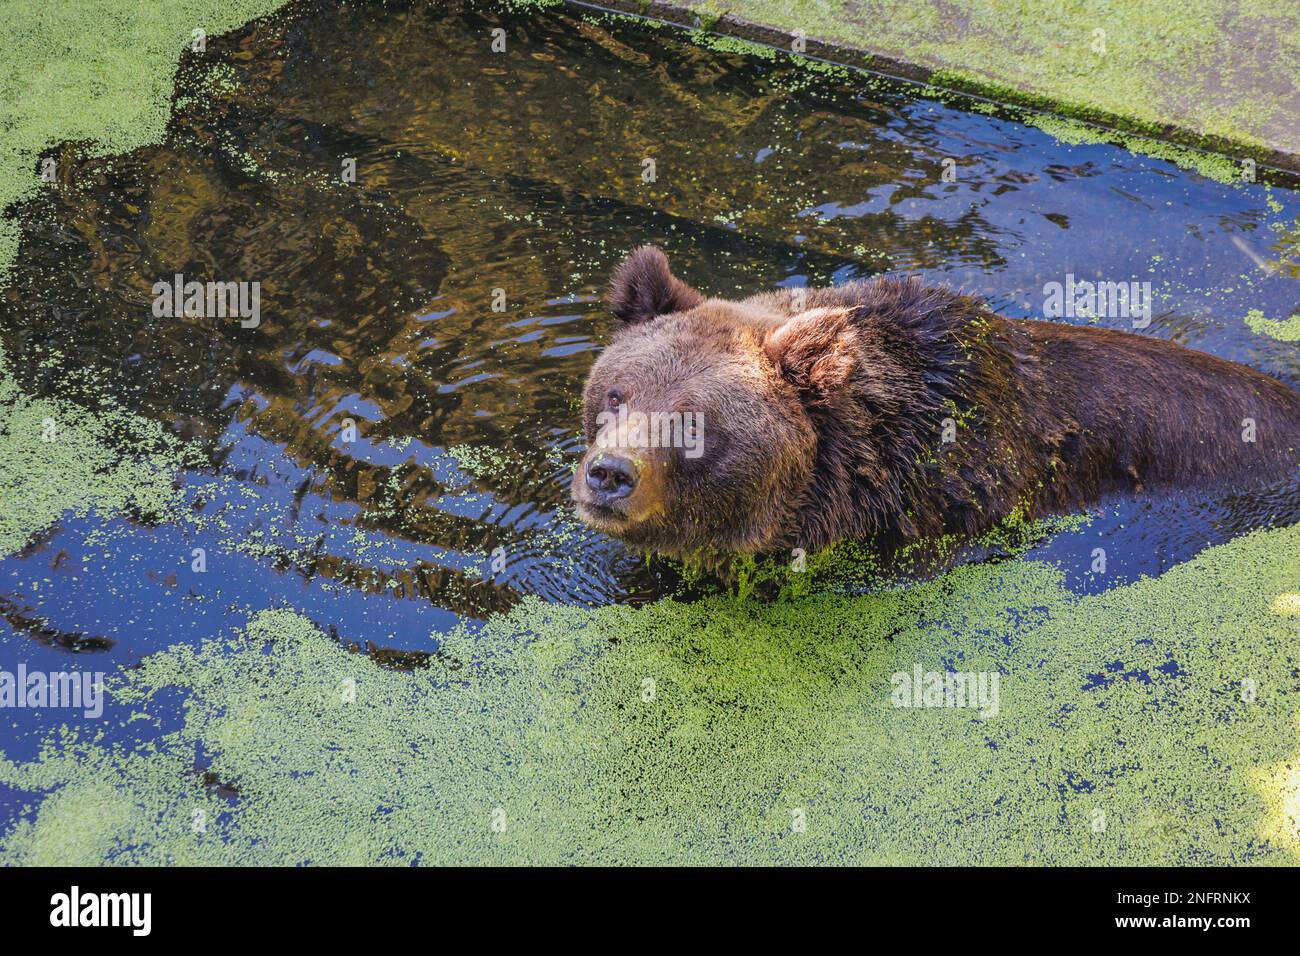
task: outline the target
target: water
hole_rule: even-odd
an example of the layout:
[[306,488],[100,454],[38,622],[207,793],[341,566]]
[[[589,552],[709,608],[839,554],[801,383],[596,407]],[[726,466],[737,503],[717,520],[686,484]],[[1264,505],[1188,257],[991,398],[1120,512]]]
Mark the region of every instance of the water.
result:
[[[25,391],[82,399],[70,373],[89,374],[98,393],[192,441],[208,460],[179,478],[204,524],[154,522],[144,515],[67,517],[0,566],[0,666],[63,669],[74,652],[106,671],[176,642],[195,642],[244,623],[251,610],[290,604],[357,646],[428,652],[456,621],[476,622],[528,593],[567,603],[643,602],[674,590],[675,574],[578,525],[567,506],[567,484],[578,455],[581,382],[611,327],[599,301],[610,271],[630,248],[651,241],[665,248],[682,278],[713,295],[741,296],[775,285],[822,285],[899,269],[985,295],[1007,316],[1041,316],[1044,283],[1074,276],[1153,281],[1156,317],[1145,332],[1238,360],[1300,386],[1296,347],[1251,332],[1242,319],[1251,308],[1284,319],[1300,305],[1294,250],[1300,198],[1285,187],[1231,187],[1108,146],[1066,147],[1034,128],[916,98],[886,84],[837,81],[787,64],[697,48],[672,33],[548,12],[512,17],[478,11],[306,4],[286,23],[254,23],[184,62],[167,142],[110,160],[76,160],[61,187],[27,207],[18,264],[0,303],[0,341]],[[1300,496],[1288,488],[1227,500],[1110,502],[1085,529],[1054,536],[1031,555],[1060,562],[1073,586],[1088,591],[1168,568],[1211,542],[1300,516]],[[179,272],[188,279],[260,282],[262,325],[152,315],[152,285]],[[19,712],[11,759],[31,754],[35,730],[59,725],[67,713]],[[1105,581],[1088,573],[1095,546],[1111,555]],[[1115,402],[1136,402],[1159,382],[1137,382]],[[194,547],[209,555],[206,575],[189,570]],[[492,29],[506,29],[507,51],[491,53]],[[1249,255],[1282,262],[1272,273],[1258,269]],[[359,426],[355,443],[341,440],[347,418]],[[341,173],[355,159],[355,184]]]

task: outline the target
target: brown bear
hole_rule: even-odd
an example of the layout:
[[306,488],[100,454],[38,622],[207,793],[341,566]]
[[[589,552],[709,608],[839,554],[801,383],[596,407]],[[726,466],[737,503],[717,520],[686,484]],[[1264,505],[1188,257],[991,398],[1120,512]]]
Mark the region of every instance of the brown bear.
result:
[[978,299],[910,278],[877,277],[827,289],[783,289],[736,301],[709,298],[675,278],[662,251],[646,246],[631,253],[613,276],[608,305],[620,325],[594,366],[584,392],[587,448],[573,481],[572,494],[582,520],[640,549],[703,559],[799,548],[812,552],[844,539],[869,541],[889,550],[929,536],[979,534],[1012,515],[1029,518],[1075,510],[1108,494],[1210,482],[1242,482],[1277,477],[1296,466],[1300,437],[1300,395],[1263,373],[1177,344],[1128,332],[1000,317]]

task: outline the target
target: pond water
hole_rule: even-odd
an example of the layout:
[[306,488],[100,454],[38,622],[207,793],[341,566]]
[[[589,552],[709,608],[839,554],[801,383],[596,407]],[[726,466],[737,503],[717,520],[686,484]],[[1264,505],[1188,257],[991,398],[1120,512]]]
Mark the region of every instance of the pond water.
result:
[[[0,564],[0,666],[60,669],[75,651],[105,669],[242,624],[250,611],[290,605],[357,646],[429,653],[458,621],[472,626],[526,594],[575,605],[644,602],[677,590],[678,574],[580,526],[566,503],[569,477],[582,449],[578,414],[583,377],[611,328],[599,299],[611,270],[632,246],[659,243],[684,279],[714,295],[740,296],[778,285],[826,285],[897,269],[984,295],[1005,315],[1042,318],[1044,284],[1073,276],[1152,282],[1155,318],[1144,332],[1225,356],[1300,385],[1297,347],[1251,330],[1248,312],[1284,320],[1300,305],[1295,239],[1300,197],[1283,186],[1229,186],[1108,146],[1070,146],[1011,120],[959,110],[881,82],[834,77],[785,62],[696,47],[670,31],[549,11],[515,17],[482,11],[305,3],[287,20],[252,24],[183,59],[173,120],[165,143],[112,159],[70,161],[60,187],[25,208],[19,261],[0,299],[0,343],[15,379],[29,395],[112,403],[190,441],[205,458],[178,478],[197,522],[171,522],[144,514],[67,516]],[[1300,519],[1300,496],[1288,488],[1212,501],[1106,503],[1086,526],[1054,535],[1029,555],[1060,563],[1072,588],[1091,591],[1161,571],[1243,531]],[[179,273],[187,280],[260,283],[260,323],[153,314],[153,285]],[[9,757],[30,756],[41,732],[68,718],[20,712]],[[1105,580],[1088,572],[1097,545],[1111,555]],[[1115,402],[1137,402],[1159,382],[1136,382]],[[202,575],[191,569],[196,547],[207,556]],[[494,29],[504,29],[505,52],[493,52]]]

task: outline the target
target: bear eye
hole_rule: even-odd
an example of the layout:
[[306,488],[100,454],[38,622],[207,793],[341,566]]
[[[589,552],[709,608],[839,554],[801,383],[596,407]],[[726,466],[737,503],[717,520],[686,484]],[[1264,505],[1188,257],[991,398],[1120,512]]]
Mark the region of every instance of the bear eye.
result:
[[699,464],[705,453],[705,430],[701,422],[692,414],[688,412],[683,415],[684,421],[681,431],[681,441],[678,453],[688,467]]
[[624,401],[622,394],[617,390],[611,389],[607,395],[607,403],[610,409],[617,409]]

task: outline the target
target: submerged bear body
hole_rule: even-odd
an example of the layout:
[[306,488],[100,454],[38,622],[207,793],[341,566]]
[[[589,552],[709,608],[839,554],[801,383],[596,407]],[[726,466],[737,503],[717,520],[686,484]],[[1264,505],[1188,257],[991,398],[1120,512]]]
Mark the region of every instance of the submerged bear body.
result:
[[[621,327],[591,372],[585,395],[585,430],[589,448],[574,479],[573,496],[583,520],[645,550],[688,556],[823,548],[844,539],[871,541],[887,550],[927,537],[980,534],[1013,515],[1024,519],[1074,510],[1110,495],[1201,484],[1268,480],[1294,470],[1300,448],[1300,396],[1280,382],[1244,366],[1158,339],[1113,330],[1003,318],[979,300],[912,279],[874,278],[823,290],[779,290],[735,302],[708,298],[673,277],[661,252],[648,246],[631,254],[613,279],[609,304]],[[691,422],[686,430],[636,428],[653,414],[657,421]]]

